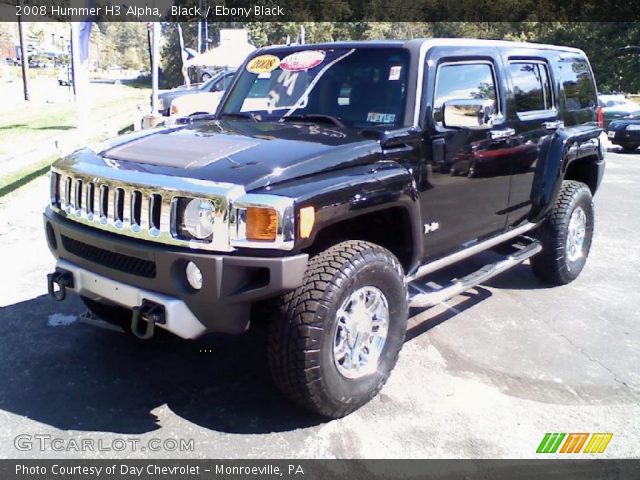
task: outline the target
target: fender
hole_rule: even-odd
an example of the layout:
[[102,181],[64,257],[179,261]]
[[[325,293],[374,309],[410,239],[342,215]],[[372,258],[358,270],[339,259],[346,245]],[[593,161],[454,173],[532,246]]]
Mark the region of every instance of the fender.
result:
[[536,170],[532,187],[531,198],[532,208],[530,214],[530,221],[536,223],[542,220],[554,203],[568,168],[571,163],[582,158],[595,156],[599,170],[598,181],[602,178],[602,172],[604,165],[604,155],[599,137],[602,129],[587,125],[559,130],[545,140],[541,146],[540,162]]
[[315,224],[310,238],[297,240],[295,251],[299,251],[312,246],[319,232],[334,224],[378,211],[399,207],[405,210],[410,223],[410,235],[412,242],[412,263],[417,265],[422,257],[421,244],[421,219],[418,194],[413,175],[404,166],[392,161],[380,161],[372,164],[356,166],[301,178],[271,186],[261,192],[287,196],[294,199],[297,207],[313,206],[315,210]]

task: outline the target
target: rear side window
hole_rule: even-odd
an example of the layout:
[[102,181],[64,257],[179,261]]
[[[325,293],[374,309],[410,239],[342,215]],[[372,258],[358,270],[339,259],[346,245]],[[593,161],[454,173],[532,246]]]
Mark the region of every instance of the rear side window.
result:
[[434,99],[434,120],[441,125],[443,120],[442,113],[444,103],[449,100],[474,99],[492,101],[497,112],[497,102],[495,81],[492,66],[486,63],[465,63],[463,64],[446,64],[440,67],[438,71]]
[[576,110],[594,107],[597,101],[594,84],[588,64],[584,59],[573,58],[575,59],[562,59],[559,63],[559,68],[561,80],[563,87],[566,110]]
[[551,84],[547,67],[543,64],[538,62],[511,62],[509,65],[511,77],[514,89],[516,111],[520,113],[549,110],[553,109],[553,100],[551,90]]

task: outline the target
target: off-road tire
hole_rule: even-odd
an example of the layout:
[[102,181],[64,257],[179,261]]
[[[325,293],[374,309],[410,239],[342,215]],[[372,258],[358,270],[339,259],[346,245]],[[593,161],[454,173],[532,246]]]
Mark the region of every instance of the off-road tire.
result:
[[[548,214],[538,233],[538,237],[542,244],[542,252],[530,259],[531,266],[536,276],[547,283],[555,285],[564,285],[570,283],[578,277],[585,265],[591,246],[594,228],[594,212],[591,192],[585,184],[577,181],[563,181],[556,202]],[[582,256],[574,261],[570,260],[566,253],[569,223],[573,212],[579,207],[583,208],[586,218],[585,234],[582,249]]]
[[[286,396],[307,409],[326,417],[335,418],[343,417],[359,408],[376,396],[388,378],[397,360],[399,352],[404,342],[408,313],[407,294],[402,266],[391,252],[375,244],[363,241],[345,241],[323,251],[310,259],[302,286],[282,297],[279,303],[279,317],[269,325],[268,355],[270,367],[275,383]],[[383,293],[388,303],[389,313],[388,333],[376,371],[355,379],[348,379],[339,372],[333,357],[333,349],[337,311],[350,294],[363,286],[375,286]]]

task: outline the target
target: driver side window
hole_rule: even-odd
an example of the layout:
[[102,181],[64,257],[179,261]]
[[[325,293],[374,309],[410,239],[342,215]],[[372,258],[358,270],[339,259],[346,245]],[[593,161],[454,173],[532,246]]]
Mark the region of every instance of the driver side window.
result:
[[439,67],[436,77],[433,111],[434,122],[439,126],[443,126],[443,106],[446,101],[469,99],[493,101],[494,111],[498,110],[495,79],[491,65],[486,63],[462,63],[460,64],[444,64]]

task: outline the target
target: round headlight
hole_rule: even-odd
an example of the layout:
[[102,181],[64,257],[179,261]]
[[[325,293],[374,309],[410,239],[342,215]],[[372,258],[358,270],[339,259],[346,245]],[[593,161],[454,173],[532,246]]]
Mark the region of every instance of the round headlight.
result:
[[205,239],[209,237],[213,234],[215,223],[215,210],[214,206],[210,201],[199,199],[192,199],[187,205],[184,211],[183,218],[183,225],[185,230],[193,237],[199,239]]
[[194,262],[189,261],[186,267],[185,272],[187,280],[190,286],[196,290],[201,289],[203,284],[203,278],[201,270],[196,266]]

